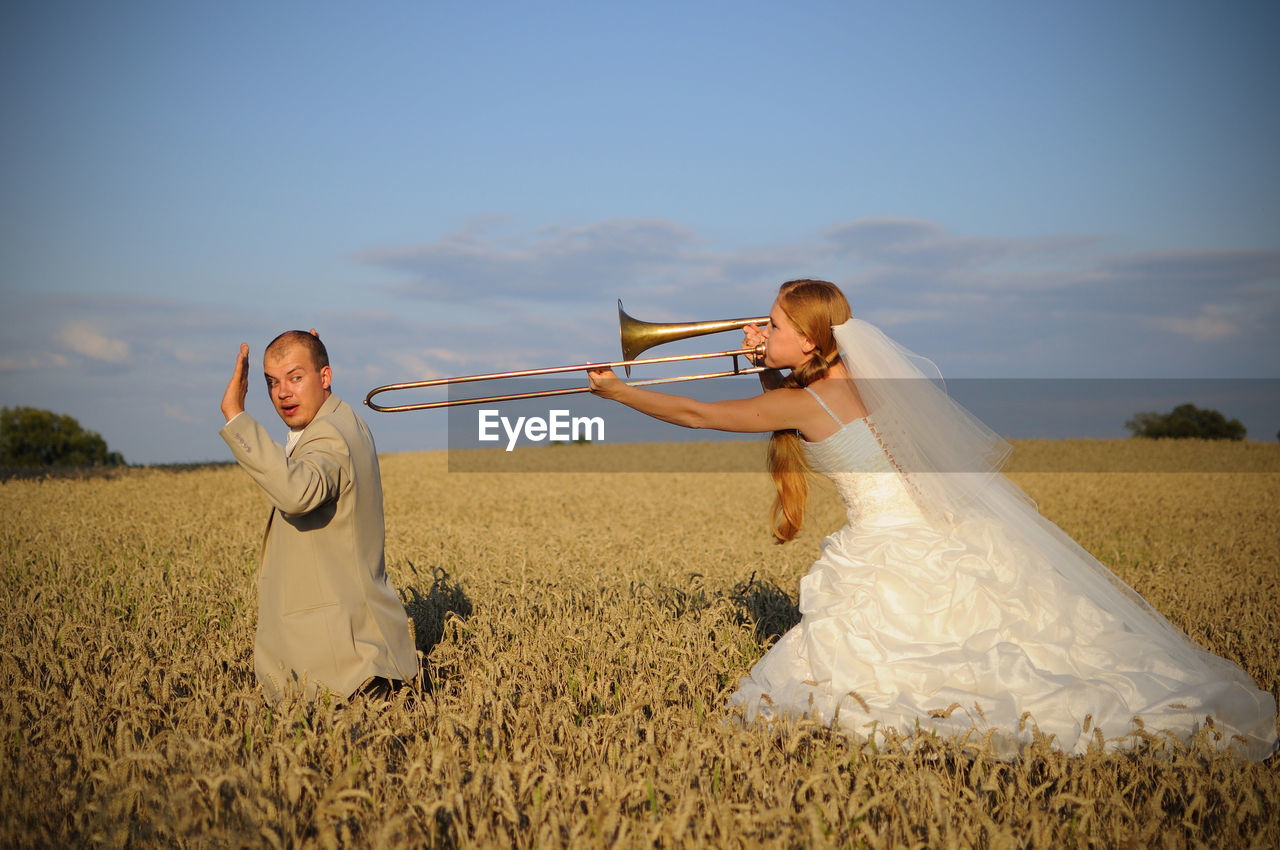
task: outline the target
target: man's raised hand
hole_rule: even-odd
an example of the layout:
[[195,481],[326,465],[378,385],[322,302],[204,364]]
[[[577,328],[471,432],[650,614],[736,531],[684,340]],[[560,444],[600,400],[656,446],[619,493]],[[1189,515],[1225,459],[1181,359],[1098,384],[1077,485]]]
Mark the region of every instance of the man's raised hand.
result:
[[247,343],[241,343],[234,371],[225,391],[221,405],[222,412],[227,422],[243,411],[248,389],[248,360],[249,348]]

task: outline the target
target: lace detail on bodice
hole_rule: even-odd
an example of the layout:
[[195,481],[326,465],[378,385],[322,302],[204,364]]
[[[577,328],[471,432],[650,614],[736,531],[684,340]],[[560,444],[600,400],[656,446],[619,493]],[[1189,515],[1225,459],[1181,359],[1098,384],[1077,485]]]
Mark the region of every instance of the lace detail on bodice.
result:
[[829,437],[817,442],[801,441],[810,467],[832,480],[845,506],[848,524],[884,526],[919,521],[922,515],[906,487],[904,479],[883,447],[866,419],[857,419],[843,425]]

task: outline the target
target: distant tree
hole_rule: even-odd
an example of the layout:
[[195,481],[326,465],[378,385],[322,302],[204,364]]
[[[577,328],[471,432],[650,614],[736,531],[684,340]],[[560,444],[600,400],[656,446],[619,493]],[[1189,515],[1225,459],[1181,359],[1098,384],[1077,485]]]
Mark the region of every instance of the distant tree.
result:
[[1235,418],[1229,420],[1221,413],[1215,410],[1198,408],[1191,404],[1182,404],[1169,413],[1140,412],[1124,424],[1136,437],[1157,438],[1191,438],[1243,440],[1246,434],[1246,427]]
[[0,410],[0,466],[14,467],[77,466],[115,466],[125,464],[121,453],[109,451],[106,442],[97,432],[85,430],[73,417],[31,407],[5,407]]

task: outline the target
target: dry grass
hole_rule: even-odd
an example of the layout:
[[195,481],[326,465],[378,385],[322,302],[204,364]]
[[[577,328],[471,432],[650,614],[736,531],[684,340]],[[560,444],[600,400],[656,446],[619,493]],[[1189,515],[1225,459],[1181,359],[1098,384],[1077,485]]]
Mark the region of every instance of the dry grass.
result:
[[[253,682],[254,572],[266,502],[235,467],[184,471],[133,470],[86,480],[10,481],[0,485],[4,585],[0,672],[0,844],[26,846],[617,847],[976,846],[1280,846],[1280,756],[1260,765],[1217,754],[1204,740],[1185,748],[1157,740],[1142,754],[1064,757],[1040,742],[1013,764],[961,752],[944,740],[874,750],[806,724],[742,729],[724,702],[772,638],[795,622],[796,584],[843,513],[829,488],[817,488],[806,533],[787,548],[771,546],[763,523],[771,487],[763,474],[448,474],[443,453],[384,457],[390,571],[414,615],[432,689],[392,699],[265,708]],[[1013,473],[1043,510],[1204,645],[1241,663],[1265,690],[1280,691],[1280,493],[1277,448],[1183,445],[1183,452],[1218,452],[1209,468],[1267,468],[1268,473]],[[1016,455],[1025,471],[1058,457],[1066,467],[1129,457],[1136,448],[1129,444],[1028,444]]]

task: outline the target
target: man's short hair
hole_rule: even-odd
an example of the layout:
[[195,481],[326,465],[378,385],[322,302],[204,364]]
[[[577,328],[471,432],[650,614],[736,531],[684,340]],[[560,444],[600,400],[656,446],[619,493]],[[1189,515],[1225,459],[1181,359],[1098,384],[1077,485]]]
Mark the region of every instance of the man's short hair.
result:
[[308,351],[315,367],[318,370],[329,365],[329,359],[326,348],[318,336],[308,332],[299,330],[289,330],[278,335],[266,348],[263,356],[274,357],[280,356],[291,347],[298,346]]

